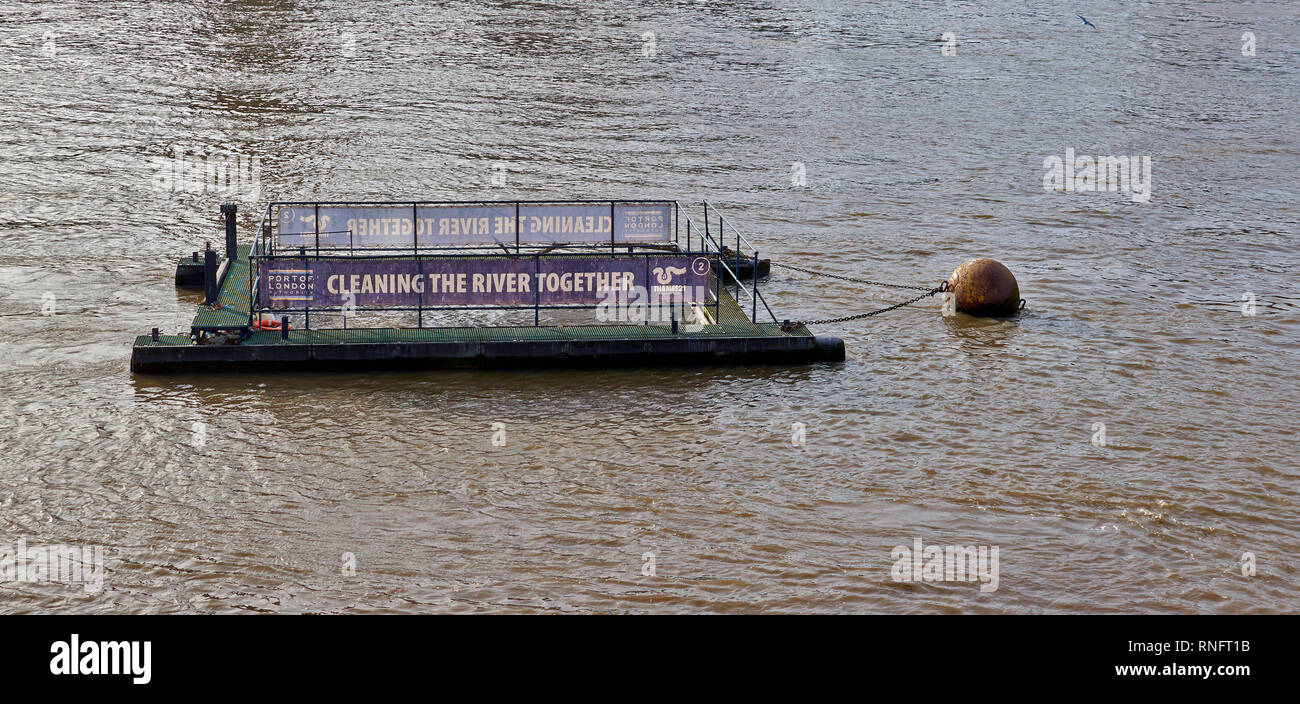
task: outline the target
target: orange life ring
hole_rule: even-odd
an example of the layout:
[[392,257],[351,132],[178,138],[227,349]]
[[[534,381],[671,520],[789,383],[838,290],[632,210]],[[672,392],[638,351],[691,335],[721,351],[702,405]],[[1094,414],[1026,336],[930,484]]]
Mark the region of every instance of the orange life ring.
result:
[[281,330],[281,323],[272,319],[258,318],[260,319],[254,321],[251,327],[254,330]]

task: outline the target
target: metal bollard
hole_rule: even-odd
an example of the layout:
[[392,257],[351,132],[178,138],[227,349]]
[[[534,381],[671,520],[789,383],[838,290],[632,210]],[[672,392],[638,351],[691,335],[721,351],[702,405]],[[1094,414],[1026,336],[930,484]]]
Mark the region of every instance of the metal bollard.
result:
[[211,304],[216,301],[218,295],[216,253],[210,249],[204,251],[204,274],[205,304]]
[[220,209],[225,220],[226,258],[233,261],[236,257],[237,247],[236,220],[237,204],[221,204]]

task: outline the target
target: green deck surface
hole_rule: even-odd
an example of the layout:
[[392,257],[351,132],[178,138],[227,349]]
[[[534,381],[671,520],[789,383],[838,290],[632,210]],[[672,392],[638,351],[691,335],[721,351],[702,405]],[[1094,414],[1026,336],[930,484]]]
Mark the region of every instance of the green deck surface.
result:
[[192,323],[190,328],[207,330],[240,328],[248,326],[250,319],[249,282],[249,258],[250,245],[238,245],[236,258],[231,261],[218,294],[217,303],[221,306],[201,306]]
[[[675,337],[669,325],[662,323],[647,325],[531,326],[501,327],[437,327],[291,330],[286,341],[278,331],[253,332],[240,345],[289,345],[496,341],[659,339]],[[250,319],[249,282],[249,245],[239,245],[237,257],[231,262],[218,295],[219,307],[201,306],[190,327],[197,330],[229,330],[247,327]],[[717,325],[705,325],[694,331],[681,322],[676,337],[694,338],[811,336],[810,332],[802,326],[788,333],[781,331],[776,323],[753,324],[727,287],[723,286],[720,291],[718,308],[707,306],[709,314],[718,316]],[[136,338],[135,345],[143,347],[186,345],[194,344],[188,336],[162,334],[156,343],[148,334]]]
[[188,346],[193,344],[189,337],[178,335],[160,335],[157,342],[153,342],[150,335],[141,335],[136,338],[134,346],[138,347],[159,346]]

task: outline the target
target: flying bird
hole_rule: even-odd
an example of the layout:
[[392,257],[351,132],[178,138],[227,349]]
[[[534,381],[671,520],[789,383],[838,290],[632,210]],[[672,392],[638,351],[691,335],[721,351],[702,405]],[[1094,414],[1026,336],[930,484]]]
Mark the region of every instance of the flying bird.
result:
[[1085,25],[1096,29],[1095,25],[1094,25],[1081,15],[1078,15],[1076,12],[1076,15],[1082,20]]

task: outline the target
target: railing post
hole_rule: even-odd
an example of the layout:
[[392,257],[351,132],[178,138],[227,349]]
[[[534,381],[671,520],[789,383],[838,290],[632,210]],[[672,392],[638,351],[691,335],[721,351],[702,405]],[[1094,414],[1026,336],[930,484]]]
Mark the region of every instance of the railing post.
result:
[[540,255],[534,253],[534,280],[535,302],[535,327],[539,327],[540,323]]
[[315,241],[316,255],[319,256],[319,237],[320,233],[319,210],[319,204],[314,206],[314,214],[313,221],[315,236]]
[[740,305],[740,301],[741,283],[739,279],[739,263],[741,260],[740,255],[737,251],[735,260],[728,259],[728,268],[733,261],[736,265],[735,269],[731,270],[736,285],[735,298],[738,305]]
[[[743,256],[740,244],[740,235],[738,230],[735,230],[736,234],[736,241],[735,260],[737,264],[735,274],[737,288],[736,297],[737,304],[739,304],[739,296],[741,287],[739,279],[739,263]],[[720,238],[725,239],[725,231],[721,214],[722,213],[718,212],[719,220],[719,224]]]
[[[720,299],[721,277],[721,269],[716,267],[714,272],[715,282],[715,323],[720,323]],[[719,260],[721,264],[721,254],[719,251]]]
[[[643,322],[644,325],[649,326],[651,298],[651,291],[652,289],[650,277],[649,255],[644,255],[644,264],[646,292],[646,301],[647,305]],[[656,309],[656,315],[658,314]]]
[[[310,309],[311,301],[309,300],[305,302],[304,311],[304,330],[311,330],[310,321]],[[301,253],[303,257],[303,269],[307,269],[309,267],[305,252],[305,247],[301,248]]]
[[[705,237],[711,241],[711,235],[707,211],[708,207],[706,201],[705,203],[704,222],[706,230],[705,233]],[[722,253],[719,248],[719,256],[721,257]]]
[[218,292],[216,252],[210,249],[205,249],[204,257],[205,304],[212,304],[217,300]]
[[674,212],[674,244],[678,246],[680,252],[680,220],[678,213]]
[[225,227],[226,249],[226,260],[232,260],[236,257],[237,247],[236,219],[237,205],[232,203],[230,204],[223,204],[219,207],[223,215]]
[[757,250],[754,251],[753,270],[752,287],[751,291],[752,303],[751,321],[757,325],[756,310],[758,295],[757,287],[758,277],[759,259]]

